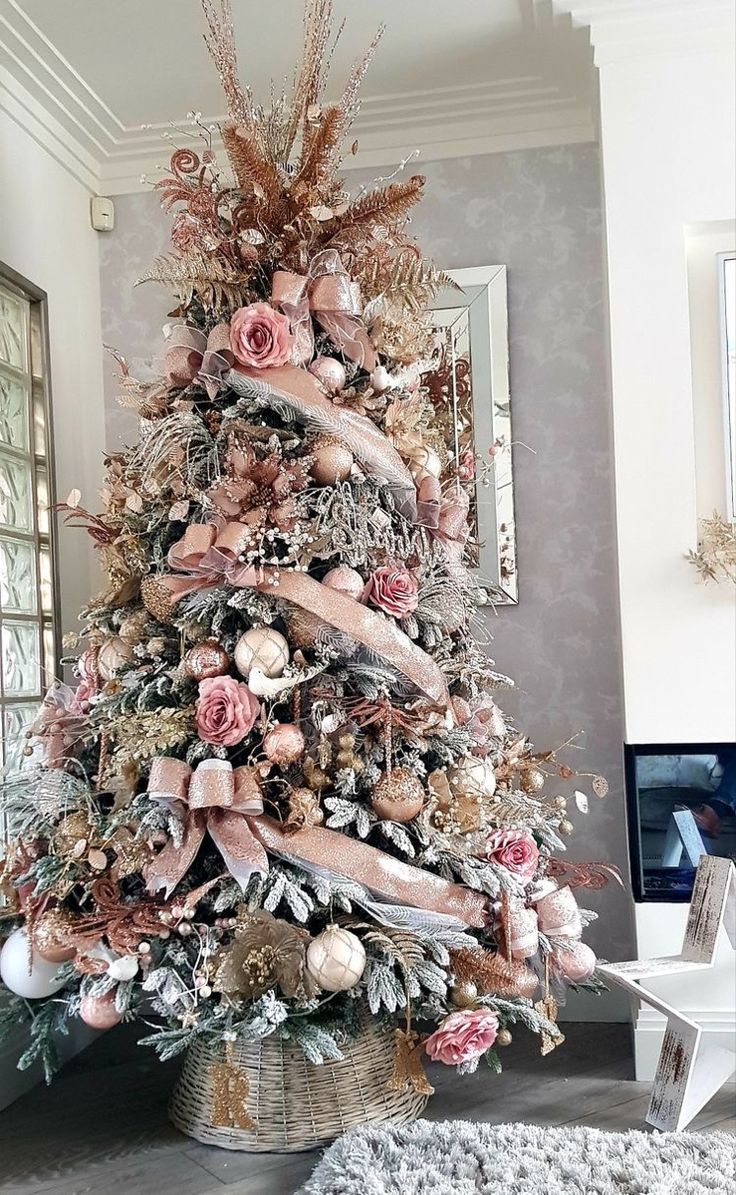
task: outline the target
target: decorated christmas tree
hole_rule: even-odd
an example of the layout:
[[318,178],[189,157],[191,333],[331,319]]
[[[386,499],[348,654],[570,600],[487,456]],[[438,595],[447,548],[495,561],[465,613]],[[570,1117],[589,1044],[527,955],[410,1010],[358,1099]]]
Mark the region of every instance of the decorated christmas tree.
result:
[[[409,231],[409,212],[421,197],[423,178],[401,175],[351,196],[340,173],[340,156],[358,107],[358,89],[378,39],[352,71],[339,101],[323,100],[331,37],[329,0],[313,0],[307,9],[304,57],[290,97],[260,108],[239,80],[229,5],[205,1],[206,40],[225,92],[229,116],[220,129],[230,173],[217,166],[210,129],[193,120],[201,145],[177,150],[156,190],[173,219],[171,253],[155,261],[145,280],[166,284],[177,297],[160,379],[138,382],[121,362],[121,399],[140,419],[140,443],[107,458],[101,513],[90,513],[73,494],[61,510],[93,538],[108,585],[88,606],[74,652],[77,686],[54,685],[30,733],[25,767],[4,784],[3,807],[10,833],[3,873],[9,936],[2,951],[3,1027],[28,1019],[31,1037],[22,1066],[40,1056],[51,1073],[56,1035],[76,1016],[97,1028],[141,1016],[152,1028],[147,1037],[164,1059],[204,1041],[225,1046],[264,1039],[293,1042],[313,1064],[339,1060],[372,1017],[391,1021],[392,1091],[429,1092],[420,1054],[470,1071],[484,1058],[494,1070],[517,1022],[540,1034],[543,1054],[560,1042],[555,997],[564,981],[595,987],[593,953],[580,939],[585,921],[571,889],[602,874],[552,857],[571,830],[561,789],[574,773],[551,752],[538,753],[495,702],[507,683],[472,636],[479,608],[493,598],[469,567],[468,480],[493,464],[447,451],[442,390],[428,384],[440,358],[426,304],[450,280],[421,255]],[[241,1123],[226,1106],[222,1123]]]

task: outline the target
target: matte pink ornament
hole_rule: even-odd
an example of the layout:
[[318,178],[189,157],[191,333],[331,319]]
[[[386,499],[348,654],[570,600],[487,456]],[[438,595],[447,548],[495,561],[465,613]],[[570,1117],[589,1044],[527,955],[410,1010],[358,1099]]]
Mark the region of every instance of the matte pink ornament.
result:
[[578,940],[571,940],[569,944],[554,949],[552,956],[552,962],[555,969],[570,983],[581,983],[591,978],[595,970],[597,961],[594,951],[585,943]]
[[105,1030],[113,1027],[121,1022],[122,1017],[115,1006],[115,992],[111,991],[99,996],[93,996],[89,995],[82,997],[79,1011],[81,1019],[90,1027],[97,1030]]
[[330,570],[323,579],[322,583],[327,587],[345,594],[356,600],[361,598],[365,585],[363,578],[356,570],[344,565],[340,565]]
[[303,756],[305,749],[305,738],[300,728],[295,723],[278,723],[265,734],[263,741],[263,750],[270,762],[279,765],[284,765],[295,762]]
[[342,363],[336,359],[328,356],[319,356],[307,367],[310,373],[315,376],[328,393],[335,394],[342,390],[346,381],[346,370]]

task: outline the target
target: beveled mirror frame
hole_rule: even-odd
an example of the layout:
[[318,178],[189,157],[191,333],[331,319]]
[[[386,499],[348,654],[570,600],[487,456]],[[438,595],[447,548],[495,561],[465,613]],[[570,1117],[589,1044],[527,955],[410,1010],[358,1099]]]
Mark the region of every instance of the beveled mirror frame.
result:
[[[446,351],[452,363],[450,396],[455,441],[447,447],[457,462],[469,439],[482,460],[468,489],[476,537],[475,560],[470,556],[471,567],[488,590],[491,604],[516,604],[518,600],[508,348],[507,275],[503,264],[448,271],[459,289],[449,288],[440,292],[430,305],[434,325],[447,333]],[[457,363],[463,363],[463,374],[470,380],[470,398],[457,387]]]

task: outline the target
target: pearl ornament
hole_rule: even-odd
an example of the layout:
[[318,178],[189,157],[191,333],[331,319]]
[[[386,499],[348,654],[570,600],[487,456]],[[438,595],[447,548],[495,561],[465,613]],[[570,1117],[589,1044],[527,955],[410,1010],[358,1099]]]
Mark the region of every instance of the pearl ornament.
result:
[[346,371],[344,365],[335,358],[327,356],[318,356],[308,367],[309,372],[317,379],[328,393],[335,394],[342,390],[346,381]]
[[289,661],[290,655],[288,642],[282,634],[272,628],[264,626],[257,626],[251,628],[240,637],[235,647],[234,656],[235,665],[241,674],[247,678],[252,668],[257,668],[268,678],[281,677]]
[[334,992],[349,990],[359,982],[366,965],[366,957],[365,950],[360,940],[354,933],[332,924],[311,942],[307,950],[307,968],[310,974],[323,990]]
[[64,986],[64,979],[59,977],[59,964],[45,959],[37,952],[33,952],[29,967],[30,946],[26,928],[19,928],[9,935],[0,952],[0,977],[8,989],[15,994],[26,999],[40,999],[53,994]]

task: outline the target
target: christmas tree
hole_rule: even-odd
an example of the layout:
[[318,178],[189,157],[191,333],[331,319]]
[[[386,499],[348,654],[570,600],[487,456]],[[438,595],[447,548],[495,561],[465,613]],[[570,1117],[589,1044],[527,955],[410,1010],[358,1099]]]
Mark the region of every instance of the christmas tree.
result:
[[178,149],[156,191],[173,218],[171,253],[155,261],[145,280],[167,284],[177,299],[160,379],[141,382],[121,366],[121,399],[140,419],[140,443],[107,458],[101,514],[88,513],[75,493],[61,509],[92,536],[108,581],[86,610],[75,656],[76,688],[57,683],[49,693],[29,736],[27,766],[3,785],[3,808],[11,839],[2,866],[8,928],[0,969],[9,992],[1,1013],[3,1029],[29,1020],[31,1040],[20,1065],[40,1057],[52,1072],[55,1036],[77,1015],[96,1028],[155,1013],[161,1019],[147,1039],[165,1059],[207,1036],[223,1041],[277,1036],[298,1043],[314,1064],[339,1058],[366,1011],[397,1022],[395,1084],[427,1090],[417,1053],[472,1071],[482,1056],[494,1069],[517,1021],[540,1035],[543,1053],[561,1041],[554,996],[565,981],[595,988],[593,952],[580,940],[585,921],[571,889],[601,880],[603,870],[565,864],[553,856],[570,830],[564,794],[546,795],[546,781],[574,776],[553,752],[538,753],[495,702],[506,683],[472,637],[473,619],[490,597],[469,568],[468,494],[476,459],[447,450],[442,392],[428,383],[441,362],[426,304],[450,280],[421,255],[409,231],[409,212],[421,197],[423,178],[400,175],[351,196],[339,171],[363,76],[379,39],[354,68],[337,103],[324,101],[332,21],[329,0],[308,5],[304,55],[291,95],[261,109],[239,80],[229,5],[204,1],[208,47],[224,87],[229,116],[220,129],[232,179],[216,164],[211,130],[193,118],[199,147]]

